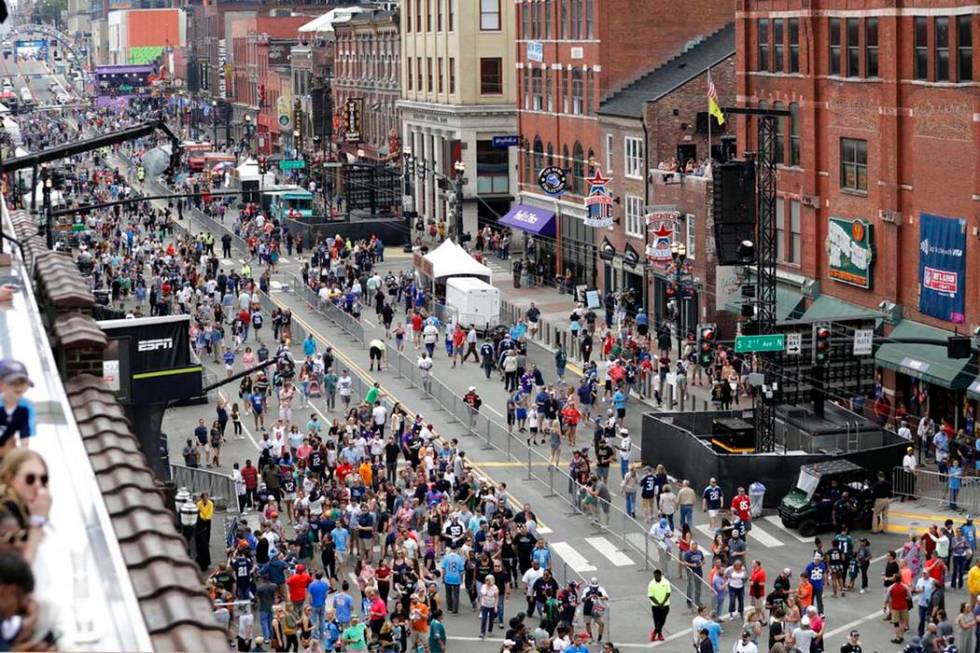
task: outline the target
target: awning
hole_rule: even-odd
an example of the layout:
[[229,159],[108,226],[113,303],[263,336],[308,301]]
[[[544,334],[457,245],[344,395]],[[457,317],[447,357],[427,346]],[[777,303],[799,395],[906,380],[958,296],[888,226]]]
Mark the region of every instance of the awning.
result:
[[967,395],[972,399],[976,400],[980,400],[980,378],[973,381],[970,385],[967,390]]
[[[880,346],[876,354],[876,365],[943,387],[954,390],[966,390],[976,378],[976,366],[971,364],[974,358],[962,359],[949,359],[945,346],[897,343],[887,343]],[[954,333],[908,320],[902,320],[889,335],[894,338],[928,338],[945,340]],[[972,373],[968,371],[968,366],[972,369]]]
[[[776,321],[782,321],[799,318],[802,313],[802,309],[803,295],[790,289],[777,285],[776,290]],[[741,308],[742,302],[741,297],[733,301],[726,302],[725,306],[725,310],[738,314]]]
[[881,316],[877,311],[847,302],[828,295],[819,295],[803,315],[803,319],[812,320],[831,320],[846,318],[880,318]]
[[556,236],[555,223],[555,215],[553,211],[528,205],[518,204],[498,220],[498,224],[543,236],[552,237]]

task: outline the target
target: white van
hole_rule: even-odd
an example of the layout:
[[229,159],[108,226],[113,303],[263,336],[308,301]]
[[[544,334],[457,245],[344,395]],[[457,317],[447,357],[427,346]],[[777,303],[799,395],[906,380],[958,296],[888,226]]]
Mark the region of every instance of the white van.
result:
[[26,103],[33,102],[33,97],[30,91],[27,87],[22,87],[20,90],[20,97],[22,102]]
[[476,277],[450,277],[446,283],[446,304],[458,323],[466,327],[472,324],[481,332],[486,332],[499,324],[500,308],[500,290]]

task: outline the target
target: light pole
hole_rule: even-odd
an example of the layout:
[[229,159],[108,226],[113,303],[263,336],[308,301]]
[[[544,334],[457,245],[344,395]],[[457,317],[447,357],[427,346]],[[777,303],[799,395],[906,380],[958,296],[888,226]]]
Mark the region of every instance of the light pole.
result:
[[179,517],[181,532],[187,543],[188,555],[192,555],[192,544],[194,540],[195,527],[198,520],[198,509],[193,501],[191,493],[185,487],[181,487],[178,491],[175,498],[175,506]]
[[465,164],[461,161],[457,161],[454,165],[455,176],[454,179],[454,198],[455,202],[454,211],[454,223],[453,230],[455,233],[457,244],[462,244],[463,228],[463,187],[466,182],[464,175],[465,171]]
[[295,159],[299,158],[300,142],[300,132],[298,129],[294,129],[292,133],[293,139],[293,158]]
[[211,104],[212,108],[211,117],[212,115],[212,147],[213,149],[217,147],[217,112],[218,102],[214,99]]
[[244,118],[244,122],[245,132],[244,137],[246,145],[246,155],[250,154],[251,148],[251,143],[252,133],[254,129],[251,116],[249,114],[245,114]]
[[51,192],[53,187],[53,183],[47,168],[42,168],[42,178],[43,184],[42,188],[43,194],[43,206],[45,213],[46,235],[46,243],[48,250],[53,249],[54,245],[52,217],[51,212]]
[[682,303],[685,293],[682,287],[683,269],[687,254],[686,247],[683,243],[675,242],[671,244],[671,255],[674,267],[675,313],[676,334],[678,343],[678,359],[683,355],[682,317],[681,312]]

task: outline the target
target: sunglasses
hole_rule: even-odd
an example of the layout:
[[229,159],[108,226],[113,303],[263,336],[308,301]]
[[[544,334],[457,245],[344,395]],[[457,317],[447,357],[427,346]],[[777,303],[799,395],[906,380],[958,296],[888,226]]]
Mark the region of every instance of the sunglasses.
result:
[[27,473],[24,478],[25,481],[28,486],[33,486],[39,482],[43,487],[47,487],[49,482],[49,476],[46,474],[39,475],[34,473]]

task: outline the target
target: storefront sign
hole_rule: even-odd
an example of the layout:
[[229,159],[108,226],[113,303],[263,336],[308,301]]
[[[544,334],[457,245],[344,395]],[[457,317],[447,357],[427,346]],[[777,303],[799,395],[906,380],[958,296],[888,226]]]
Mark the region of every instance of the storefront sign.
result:
[[346,101],[344,109],[345,133],[344,138],[347,143],[356,143],[361,141],[361,124],[363,108],[363,98],[351,98]]
[[540,41],[527,41],[527,60],[531,62],[543,62],[543,43]]
[[922,213],[920,217],[919,279],[920,287],[919,310],[925,314],[955,323],[964,323],[966,223],[964,219],[948,218]]
[[628,243],[625,245],[623,257],[625,263],[631,267],[636,267],[639,261],[639,255],[637,251],[633,248],[631,244]]
[[600,167],[596,167],[591,178],[585,178],[590,187],[588,195],[585,199],[585,203],[587,211],[584,221],[585,226],[600,228],[604,228],[613,226],[612,205],[613,201],[607,187],[611,178],[603,177]]
[[644,217],[649,233],[649,237],[646,252],[646,257],[651,264],[664,269],[672,263],[671,246],[674,241],[674,234],[677,222],[680,217],[679,212],[671,210],[651,212]]
[[616,252],[615,247],[607,237],[604,237],[603,241],[599,249],[599,255],[602,260],[609,261],[614,259]]
[[292,108],[290,98],[285,95],[280,95],[277,102],[278,123],[281,131],[289,131],[292,121]]
[[539,186],[546,194],[556,197],[561,195],[565,192],[567,180],[565,172],[560,167],[554,166],[549,166],[542,169],[539,174],[538,179]]
[[493,136],[491,139],[491,146],[495,149],[504,149],[519,145],[520,137],[517,135],[505,135],[503,136]]
[[828,255],[829,277],[835,280],[868,289],[872,287],[872,268],[874,256],[873,225],[863,220],[853,220],[831,217],[829,223],[826,244]]
[[227,99],[227,84],[226,69],[225,67],[227,62],[226,39],[219,39],[218,44],[218,61],[219,75],[218,88],[219,98],[223,99]]

